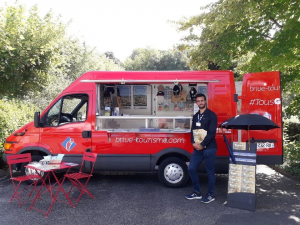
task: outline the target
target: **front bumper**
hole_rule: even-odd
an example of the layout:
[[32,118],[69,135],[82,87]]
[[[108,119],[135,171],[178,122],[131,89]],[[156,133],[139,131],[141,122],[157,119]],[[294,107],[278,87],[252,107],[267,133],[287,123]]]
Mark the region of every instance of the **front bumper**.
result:
[[11,155],[12,154],[7,154],[3,152],[2,156],[2,160],[7,164],[7,155]]

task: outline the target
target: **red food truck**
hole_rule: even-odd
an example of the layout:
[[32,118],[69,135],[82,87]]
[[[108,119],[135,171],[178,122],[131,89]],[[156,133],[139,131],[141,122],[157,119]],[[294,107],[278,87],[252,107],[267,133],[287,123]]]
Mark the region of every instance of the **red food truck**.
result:
[[[178,187],[184,185],[189,177],[187,166],[193,150],[190,140],[191,117],[199,110],[194,102],[196,93],[206,93],[208,107],[217,114],[219,126],[225,120],[238,114],[238,102],[242,102],[239,113],[254,113],[268,117],[278,125],[282,127],[282,118],[280,76],[280,72],[266,72],[245,74],[243,80],[242,95],[237,97],[233,71],[161,71],[133,72],[91,71],[82,75],[61,93],[54,100],[42,113],[36,112],[34,121],[22,127],[7,138],[3,158],[5,162],[8,154],[31,153],[33,161],[38,161],[46,155],[65,154],[62,161],[80,163],[84,150],[99,154],[95,166],[95,171],[110,172],[157,172],[160,180],[164,185],[171,187]],[[281,164],[283,160],[282,128],[281,128],[268,131],[250,131],[250,136],[256,140],[258,149],[257,164]],[[228,173],[229,154],[220,129],[218,127],[216,137],[218,147],[215,168],[217,173]],[[247,141],[248,137],[247,131],[226,130],[225,134],[230,141],[237,140]],[[30,172],[21,164],[18,168],[25,174]]]

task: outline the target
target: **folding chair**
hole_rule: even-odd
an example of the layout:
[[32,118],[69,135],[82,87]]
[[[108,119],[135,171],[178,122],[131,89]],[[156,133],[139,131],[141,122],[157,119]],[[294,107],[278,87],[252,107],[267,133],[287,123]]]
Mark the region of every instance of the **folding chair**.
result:
[[[95,198],[86,188],[88,182],[92,175],[96,159],[97,159],[97,155],[96,153],[84,152],[83,158],[80,169],[78,173],[72,173],[66,174],[64,175],[64,179],[67,178],[72,182],[72,185],[68,193],[69,196],[74,186],[80,191],[80,194],[76,202],[77,205],[81,197],[84,193],[88,194],[91,198],[95,199]],[[82,172],[83,166],[86,160],[92,163],[92,167],[90,172],[89,174],[87,173]],[[85,183],[83,183],[79,181],[81,179],[87,179]]]
[[[35,174],[19,176],[17,177],[13,177],[12,166],[13,164],[24,163],[28,162],[29,164],[31,161],[31,154],[29,153],[25,153],[27,154],[13,155],[8,155],[7,158],[7,162],[9,166],[10,171],[10,175],[14,188],[15,189],[13,194],[12,197],[9,202],[12,202],[13,199],[17,198],[19,205],[20,208],[22,206],[21,203],[24,203],[31,200],[27,200],[23,202],[19,201],[22,200],[20,199],[26,197],[30,197],[32,193],[36,187],[37,184],[39,179],[40,179],[39,175]],[[29,187],[33,185],[33,187],[29,194],[24,196],[20,196],[22,195],[20,194],[26,190],[27,191],[29,190],[25,187],[22,191],[18,192],[20,185],[23,181],[27,181],[29,180],[34,180],[34,182],[33,183],[29,185]],[[18,184],[16,183],[19,182]]]

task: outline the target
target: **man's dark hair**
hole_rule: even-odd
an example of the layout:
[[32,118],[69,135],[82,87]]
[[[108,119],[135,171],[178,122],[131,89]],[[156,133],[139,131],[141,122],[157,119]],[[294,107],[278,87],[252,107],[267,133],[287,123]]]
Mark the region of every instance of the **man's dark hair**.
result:
[[206,98],[205,94],[199,93],[197,94],[195,99],[199,98],[200,97],[204,97],[205,102],[206,100]]
[[195,98],[196,99],[199,97],[204,97],[205,102],[206,100],[206,96],[204,94],[200,93],[198,93]]

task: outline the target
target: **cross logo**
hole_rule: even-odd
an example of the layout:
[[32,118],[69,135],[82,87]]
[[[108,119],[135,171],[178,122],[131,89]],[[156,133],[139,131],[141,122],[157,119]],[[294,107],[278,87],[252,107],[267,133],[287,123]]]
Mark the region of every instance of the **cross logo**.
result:
[[76,143],[75,143],[73,138],[68,137],[62,144],[62,145],[69,153],[76,145]]

